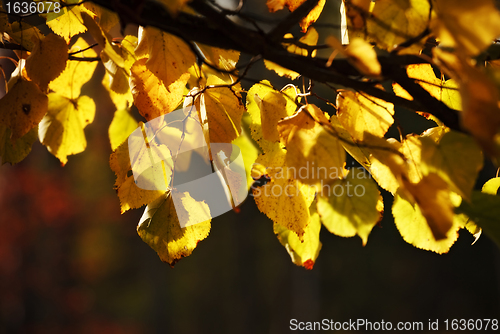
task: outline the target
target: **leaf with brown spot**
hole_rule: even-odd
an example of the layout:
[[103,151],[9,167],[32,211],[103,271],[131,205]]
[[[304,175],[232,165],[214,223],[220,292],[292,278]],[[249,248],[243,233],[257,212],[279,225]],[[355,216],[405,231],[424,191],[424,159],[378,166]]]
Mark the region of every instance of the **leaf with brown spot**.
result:
[[0,122],[10,128],[12,140],[18,139],[22,137],[39,124],[46,113],[48,109],[48,99],[46,95],[42,93],[38,87],[34,82],[25,80],[20,78],[13,86],[5,96],[0,101]]

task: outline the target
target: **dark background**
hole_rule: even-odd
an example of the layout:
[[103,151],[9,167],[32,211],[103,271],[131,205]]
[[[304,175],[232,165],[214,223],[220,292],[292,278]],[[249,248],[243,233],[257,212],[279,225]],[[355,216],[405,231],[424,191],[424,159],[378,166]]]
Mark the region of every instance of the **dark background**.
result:
[[[272,222],[259,212],[251,198],[243,204],[239,213],[231,212],[214,219],[210,236],[199,244],[193,255],[180,261],[173,269],[161,262],[155,252],[142,242],[135,230],[143,209],[133,210],[120,216],[119,201],[113,189],[114,176],[108,165],[110,147],[107,132],[114,110],[99,82],[104,70],[100,66],[93,81],[85,86],[84,92],[97,101],[96,119],[86,130],[89,145],[84,153],[69,157],[69,161],[64,168],[40,143],[36,143],[27,159],[14,167],[7,165],[0,167],[0,333],[289,333],[289,320],[295,318],[301,321],[320,321],[325,318],[343,322],[363,318],[372,321],[422,321],[427,326],[429,319],[440,319],[440,332],[444,332],[444,319],[475,319],[500,318],[500,250],[484,235],[472,246],[473,237],[464,229],[448,254],[440,255],[417,249],[403,241],[394,225],[391,213],[392,197],[384,192],[386,213],[380,227],[375,227],[365,248],[358,237],[346,239],[329,234],[324,228],[321,233],[322,250],[312,272],[295,266],[273,233]],[[423,118],[404,111],[396,111],[407,132],[420,132],[431,125]],[[270,78],[278,89],[287,82],[266,70],[261,63],[248,74],[254,78]],[[337,17],[337,4],[330,1],[322,17]],[[489,165],[478,180],[478,187],[496,173]],[[316,92],[332,101],[336,98],[331,90],[317,85]],[[244,87],[249,89],[251,82],[244,82]],[[260,1],[258,12],[265,3]]]

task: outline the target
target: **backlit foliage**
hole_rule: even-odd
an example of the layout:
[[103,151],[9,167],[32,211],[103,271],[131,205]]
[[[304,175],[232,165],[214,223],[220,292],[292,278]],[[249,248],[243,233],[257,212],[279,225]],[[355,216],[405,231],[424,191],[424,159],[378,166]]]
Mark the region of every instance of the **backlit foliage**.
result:
[[[339,37],[330,30],[341,22],[315,22],[325,16],[326,0],[267,0],[267,9],[272,13],[284,10],[290,14],[270,28],[240,9],[229,11],[208,0],[60,1],[62,12],[40,14],[47,26],[34,27],[22,13],[6,13],[6,6],[1,7],[0,27],[6,47],[15,51],[16,71],[4,74],[7,92],[0,100],[0,156],[2,163],[20,163],[28,154],[37,139],[63,164],[71,163],[71,156],[86,150],[85,128],[94,122],[97,100],[82,94],[82,87],[100,70],[106,70],[101,82],[116,109],[108,131],[112,150],[110,166],[116,175],[115,187],[122,212],[147,206],[137,228],[139,236],[170,266],[189,254],[210,234],[211,220],[181,228],[179,221],[195,221],[200,212],[210,210],[206,203],[167,185],[167,191],[140,189],[132,176],[127,137],[148,121],[181,108],[195,107],[207,141],[214,143],[234,143],[240,147],[246,168],[248,189],[259,210],[271,220],[270,225],[295,264],[311,270],[321,250],[320,229],[342,237],[360,236],[362,246],[384,215],[392,215],[403,240],[418,248],[446,254],[464,228],[477,239],[482,231],[500,243],[499,178],[493,178],[479,191],[473,189],[484,164],[500,164],[500,44],[500,13],[493,0],[344,0],[340,8],[344,23]],[[290,81],[283,87],[277,87],[265,78],[250,78],[249,69],[261,60],[267,69]],[[413,113],[430,120],[428,129],[422,133],[405,133],[407,125],[397,117],[404,113]],[[173,194],[177,193],[184,208],[174,210]],[[394,204],[382,202],[384,191],[394,196]],[[347,168],[347,161],[354,160],[362,167]],[[251,2],[242,0],[239,5],[251,8]],[[242,82],[253,84],[249,90],[242,89]],[[164,172],[166,183],[172,172]]]

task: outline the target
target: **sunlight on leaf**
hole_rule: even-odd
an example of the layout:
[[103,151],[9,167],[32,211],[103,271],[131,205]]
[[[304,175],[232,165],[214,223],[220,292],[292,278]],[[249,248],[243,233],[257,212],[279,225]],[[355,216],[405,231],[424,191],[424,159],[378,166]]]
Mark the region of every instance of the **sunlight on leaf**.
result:
[[83,152],[85,150],[87,143],[85,136],[84,129],[87,125],[93,122],[95,114],[95,104],[93,100],[87,96],[81,96],[75,100],[71,100],[56,93],[51,93],[47,96],[49,98],[47,115],[42,120],[39,127],[39,134],[40,140],[47,148],[50,152],[60,160],[62,165],[65,165],[67,161],[67,156]]
[[338,119],[342,125],[352,136],[355,140],[364,141],[366,133],[382,138],[394,121],[394,105],[368,95],[364,95],[356,92],[348,91],[342,91],[337,95]]
[[169,191],[151,203],[147,206],[137,228],[138,235],[153,249],[157,252],[161,260],[168,263],[172,267],[182,258],[190,255],[201,240],[205,239],[208,235],[211,227],[210,220],[204,222],[181,228],[180,224],[181,216],[186,216],[190,217],[200,211],[208,210],[208,205],[204,202],[195,201],[187,192],[182,195],[183,208],[176,207],[173,202],[172,195]]
[[[267,0],[267,4],[268,10],[272,13],[282,9],[286,6],[291,12],[295,11],[300,5],[307,0]],[[312,23],[313,24],[319,17],[321,13],[326,2],[326,0],[319,0],[318,4],[310,11],[308,15],[301,20],[300,25],[304,33]]]
[[383,207],[382,198],[376,184],[371,178],[368,173],[361,168],[352,168],[344,179],[335,181],[324,186],[322,194],[318,198],[317,208],[324,226],[333,234],[344,237],[351,237],[357,235],[362,239],[363,245],[366,245],[368,237],[372,229],[382,217]]
[[303,236],[303,240],[300,240],[296,234],[277,223],[273,224],[274,233],[277,234],[278,239],[280,242],[286,249],[290,256],[293,263],[299,266],[302,266],[308,270],[312,270],[321,249],[322,245],[319,239],[321,227],[321,224],[319,215],[316,211],[314,203],[310,209],[310,221],[306,228]]

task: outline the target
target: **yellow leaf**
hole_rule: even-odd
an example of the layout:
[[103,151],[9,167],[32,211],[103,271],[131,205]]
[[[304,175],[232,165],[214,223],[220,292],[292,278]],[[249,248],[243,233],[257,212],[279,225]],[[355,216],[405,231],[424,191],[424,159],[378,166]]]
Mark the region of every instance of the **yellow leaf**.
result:
[[[295,11],[300,5],[307,0],[267,0],[267,6],[270,12],[275,12],[282,9],[286,6],[291,12]],[[310,11],[308,15],[301,20],[300,25],[303,32],[307,31],[308,27],[315,22],[319,17],[321,13],[326,2],[326,0],[320,0],[318,4]]]
[[176,109],[179,104],[182,100],[185,86],[189,78],[189,73],[185,73],[176,81],[167,87],[147,68],[146,64],[147,58],[141,58],[131,67],[130,85],[131,91],[134,97],[134,103],[140,112],[147,120],[151,120],[155,118],[168,113]]
[[[392,209],[396,226],[404,240],[409,243],[418,248],[435,252],[440,254],[447,253],[458,237],[458,230],[466,224],[462,215],[455,215],[452,220],[452,225],[446,233],[445,238],[440,240],[436,240],[430,226],[418,204],[409,200],[401,189],[395,196],[394,203]],[[453,193],[449,193],[450,198],[454,207],[458,207],[461,202],[461,197]],[[449,213],[449,207],[439,206],[439,202],[437,202],[436,210],[435,214],[442,210],[446,211],[447,216]],[[431,192],[426,196],[433,197],[438,200],[437,193],[433,193],[430,187]],[[447,192],[444,189],[439,191]],[[428,209],[431,210],[430,206]]]
[[275,142],[279,141],[279,135],[277,126],[279,121],[288,116],[286,106],[287,102],[283,95],[274,91],[269,91],[262,99],[257,95],[253,96],[260,110],[260,115],[262,126],[262,138],[271,142]]
[[318,198],[317,208],[324,226],[332,233],[344,237],[351,237],[357,235],[362,239],[363,245],[366,245],[368,237],[372,229],[382,217],[383,207],[382,198],[376,184],[371,178],[368,172],[361,168],[352,168],[348,173],[345,179],[335,181],[324,186],[322,193]]
[[411,201],[418,204],[420,211],[425,218],[435,240],[447,239],[447,234],[453,224],[454,213],[450,195],[450,191],[445,181],[436,174],[430,173],[422,178],[418,183],[414,184],[403,179],[405,188],[411,196]]
[[[297,180],[293,179],[293,172],[289,170],[285,163],[286,151],[279,146],[279,143],[275,143],[267,153],[259,155],[253,168],[261,167],[262,176],[270,177],[270,182],[260,187],[252,187],[253,196],[259,210],[267,215],[270,219],[284,227],[294,232],[302,239],[305,229],[309,221],[309,208],[314,198],[315,190],[311,187],[300,184]],[[258,179],[253,170],[253,175]]]
[[197,44],[201,50],[208,61],[213,65],[219,68],[229,71],[234,70],[238,61],[240,55],[240,51],[222,49],[202,44]]
[[367,133],[377,137],[383,137],[394,121],[394,105],[390,103],[374,97],[356,92],[348,91],[342,91],[337,96],[337,112],[338,120],[342,125],[352,136],[356,141],[363,141]]
[[[83,23],[82,13],[86,13],[93,14],[81,5],[74,5],[80,2],[80,0],[70,0],[64,1],[64,4],[59,0],[52,1],[52,9],[50,13],[41,15],[46,17],[46,25],[56,34],[63,37],[68,43],[72,37],[86,31],[87,29]],[[60,11],[56,10],[55,3],[59,4]],[[42,0],[33,0],[36,2],[43,2],[50,3]],[[72,6],[64,6],[65,3]]]
[[286,118],[278,123],[278,129],[281,142],[287,149],[286,160],[286,165],[293,169],[295,174],[294,178],[299,180],[305,184],[322,186],[324,182],[344,176],[343,175],[343,167],[345,163],[345,152],[337,137],[336,138],[328,120],[320,109],[314,105],[309,104],[294,115]]
[[363,74],[373,77],[379,77],[381,74],[381,66],[378,60],[377,55],[373,47],[369,43],[364,40],[360,38],[353,38],[345,49],[345,53],[349,59],[352,64]]
[[145,66],[161,80],[166,87],[177,81],[187,73],[189,68],[195,63],[195,57],[188,45],[179,38],[170,34],[161,31],[153,27],[145,27],[139,37],[139,44],[147,43],[149,56]]
[[450,185],[450,189],[460,195],[461,197],[469,199],[476,180],[477,176],[483,165],[483,156],[478,146],[470,136],[453,131],[444,134],[438,142],[426,137],[421,137],[422,145],[422,162],[420,166],[424,174],[436,173]]
[[205,114],[208,121],[209,136],[211,143],[229,143],[238,137],[241,132],[241,121],[244,111],[244,107],[242,103],[240,94],[233,91],[227,87],[216,87],[219,85],[225,85],[225,82],[215,76],[210,76],[207,81],[207,86],[204,92],[200,94],[196,97],[195,102],[196,107],[201,117],[199,118],[203,121]]
[[125,141],[119,145],[110,156],[110,166],[117,176],[115,183],[115,188],[120,201],[121,211],[122,213],[132,208],[132,209],[141,207],[159,198],[165,192],[156,190],[147,190],[139,188],[134,181],[134,177],[131,172],[131,164],[129,154],[129,150],[128,141]]
[[[69,99],[77,99],[80,95],[81,87],[91,79],[98,62],[75,61],[69,60],[66,63],[66,68],[56,79],[50,82],[49,87],[51,90]],[[89,47],[88,43],[83,38],[79,38],[69,52],[74,52],[85,49]],[[96,57],[97,55],[91,48],[83,52],[78,53],[78,57]]]
[[93,100],[87,96],[80,96],[77,100],[72,100],[56,93],[49,93],[48,113],[42,120],[39,127],[39,133],[40,141],[47,147],[49,151],[61,161],[62,165],[65,165],[67,161],[67,156],[83,152],[87,144],[85,136],[84,129],[88,124],[92,123],[95,115],[95,104]]
[[19,22],[16,21],[11,24],[7,32],[9,36],[13,41],[22,46],[29,51],[33,50],[35,45],[35,41],[41,39],[43,35],[40,30],[36,27],[29,24],[23,21]]
[[257,148],[251,140],[246,132],[247,131],[242,131],[239,137],[233,140],[232,144],[236,145],[240,148],[244,163],[244,166],[247,178],[247,190],[249,190],[253,183],[253,179],[251,176],[251,172],[252,166],[255,162],[257,158],[259,153]]
[[11,140],[11,130],[6,126],[0,123],[0,160],[2,165],[8,162],[12,165],[17,163],[23,160],[30,152],[33,144],[38,138],[38,131],[37,127],[30,130],[30,131],[20,138],[15,140]]
[[104,53],[119,67],[124,68],[124,60],[121,54],[119,46],[112,44],[112,40],[110,35],[102,30],[95,21],[88,13],[82,12],[81,15],[83,22],[88,29],[90,33],[95,40],[103,50]]
[[431,24],[432,29],[441,42],[440,46],[447,48],[457,48],[459,51],[471,56],[475,56],[492,44],[493,40],[500,35],[500,14],[493,0],[478,0],[474,1],[462,0],[433,0],[435,14]]
[[109,128],[108,132],[112,149],[114,150],[127,139],[130,134],[137,128],[138,124],[136,120],[130,115],[130,111],[127,109],[122,109],[120,110],[116,110],[112,121]]
[[30,81],[20,78],[13,86],[5,96],[0,101],[0,122],[10,128],[12,140],[21,138],[37,125],[42,119],[47,111],[48,100],[46,95],[42,93],[36,84]]
[[[277,64],[267,60],[264,60],[264,63],[267,68],[274,71],[281,76],[285,76],[293,80],[300,76],[300,74],[291,70],[285,68]],[[301,48],[292,43],[283,43],[283,45],[289,53],[305,56],[315,57],[316,53],[315,49],[310,55],[307,49]],[[298,40],[304,44],[313,46],[317,44],[318,38],[319,36],[316,30],[312,26],[303,37]],[[287,38],[293,38],[293,35],[287,34],[284,36]]]
[[210,220],[200,223],[182,228],[179,221],[186,218],[191,219],[191,216],[209,209],[207,204],[203,202],[199,202],[192,198],[187,192],[181,195],[182,197],[183,208],[174,205],[171,192],[167,192],[147,206],[137,228],[139,236],[153,249],[157,252],[161,260],[168,263],[173,267],[181,258],[189,256],[197,246],[198,242],[204,239],[208,236],[211,227]]
[[119,19],[118,14],[109,10],[108,9],[90,2],[86,2],[82,4],[86,9],[93,13],[99,20],[98,23],[102,30],[109,33],[109,30],[119,23]]
[[[431,64],[412,64],[407,67],[407,73],[409,77],[413,79],[434,97],[444,103],[449,107],[456,110],[461,110],[462,106],[458,83],[453,78],[445,81],[435,77]],[[393,86],[394,92],[397,95],[410,100],[414,100],[412,96],[398,84],[394,82]],[[435,117],[427,113],[419,112],[423,116],[434,121],[440,125],[440,121]]]
[[68,58],[68,46],[63,38],[51,33],[41,40],[37,40],[33,49],[26,61],[26,70],[29,77],[39,86],[42,91],[46,91],[49,83],[60,75],[66,67],[66,62]]
[[310,219],[309,223],[305,229],[302,241],[296,234],[277,223],[273,225],[274,232],[277,236],[279,241],[286,249],[290,256],[293,263],[299,266],[302,266],[308,270],[312,270],[321,249],[322,245],[319,239],[321,224],[319,216],[315,209],[315,205],[312,205],[310,209]]
[[[266,152],[272,148],[274,144],[265,139],[263,133],[265,127],[269,133],[273,133],[272,129],[277,127],[277,122],[281,119],[283,111],[278,108],[273,111],[267,110],[262,111],[260,107],[273,108],[273,106],[279,107],[280,99],[276,98],[274,94],[269,95],[266,99],[266,103],[258,103],[271,92],[272,92],[282,95],[286,102],[285,116],[290,116],[294,114],[297,107],[295,102],[296,92],[293,87],[281,92],[276,91],[272,86],[269,81],[265,80],[252,86],[248,92],[246,98],[246,104],[247,110],[251,117],[250,129],[252,138],[257,142],[264,152]],[[271,113],[265,116],[270,124],[262,121],[262,113]]]

